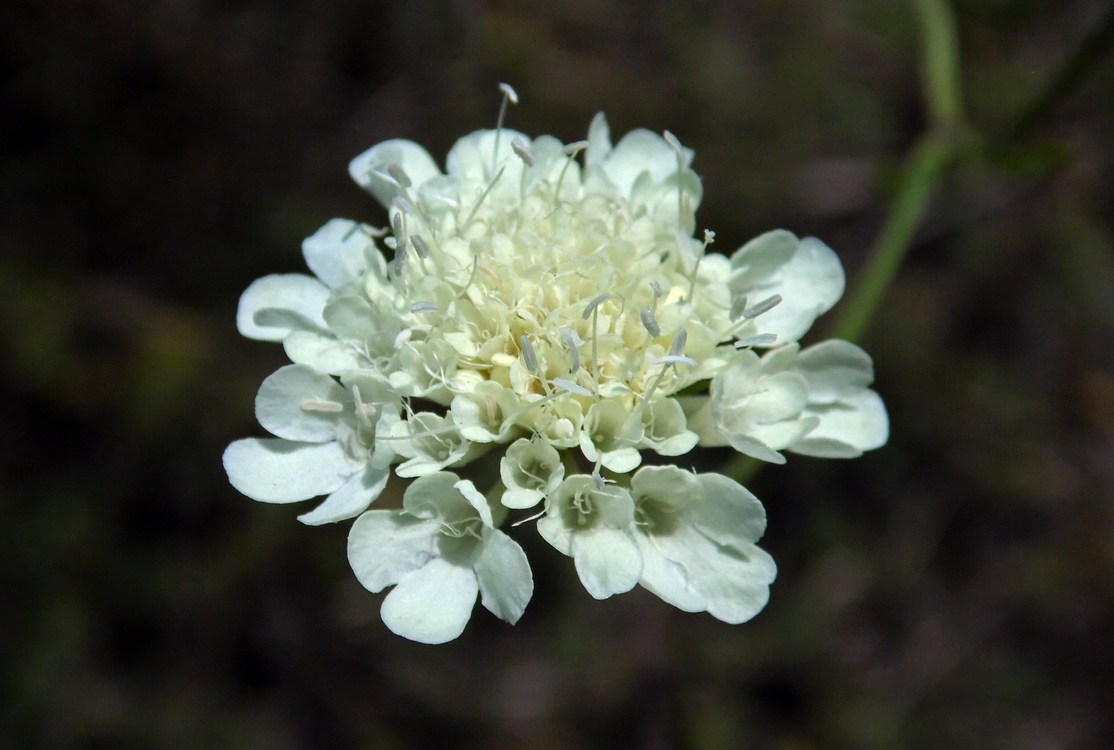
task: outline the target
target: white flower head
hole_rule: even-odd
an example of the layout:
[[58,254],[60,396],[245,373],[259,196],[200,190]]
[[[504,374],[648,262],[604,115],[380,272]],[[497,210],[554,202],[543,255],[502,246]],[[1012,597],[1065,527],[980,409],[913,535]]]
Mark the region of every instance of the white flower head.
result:
[[[703,185],[692,168],[694,153],[672,134],[635,130],[613,143],[603,114],[592,119],[586,140],[566,145],[551,136],[532,138],[502,126],[517,93],[504,84],[498,127],[464,136],[450,149],[443,167],[418,144],[398,138],[374,146],[350,162],[350,175],[387,210],[385,229],[335,218],[302,244],[310,274],[271,275],[252,283],[241,298],[236,324],[246,337],[281,342],[293,363],[266,379],[256,403],[259,421],[275,438],[237,440],[224,453],[231,484],[260,502],[294,502],[325,494],[325,502],[301,520],[318,524],[355,517],[348,554],[359,579],[373,592],[395,584],[383,604],[383,618],[394,632],[426,643],[454,639],[467,621],[478,591],[485,606],[510,623],[519,618],[533,588],[525,555],[498,527],[507,513],[541,506],[536,527],[548,542],[571,558],[590,595],[603,599],[640,584],[677,606],[738,623],[762,609],[775,570],[769,557],[755,546],[765,522],[760,503],[741,486],[718,474],[694,475],[676,466],[643,466],[647,451],[676,460],[701,446],[726,446],[770,462],[785,462],[784,451],[824,457],[852,457],[885,443],[889,426],[868,355],[849,343],[832,340],[801,349],[799,340],[844,291],[843,267],[826,244],[779,230],[762,235],[728,256],[711,251],[716,233],[696,230]],[[367,510],[393,474],[410,481],[401,511]],[[483,494],[448,468],[491,482]]]

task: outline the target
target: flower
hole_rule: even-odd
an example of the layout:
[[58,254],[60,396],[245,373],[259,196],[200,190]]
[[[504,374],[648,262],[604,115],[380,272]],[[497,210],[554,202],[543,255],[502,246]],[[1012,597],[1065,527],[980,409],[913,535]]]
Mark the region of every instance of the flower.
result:
[[247,438],[233,442],[224,453],[224,464],[232,485],[249,497],[263,502],[284,503],[304,500],[328,493],[328,499],[315,510],[299,517],[305,523],[314,525],[349,519],[364,511],[379,495],[389,478],[392,450],[376,437],[378,425],[396,418],[398,397],[381,377],[371,372],[349,372],[337,381],[301,364],[283,367],[264,381],[256,398],[256,413],[261,425],[278,437],[270,439]]
[[[462,137],[449,151],[444,171],[422,147],[405,139],[386,140],[356,157],[348,167],[353,178],[388,210],[388,229],[335,218],[302,244],[312,274],[267,275],[247,288],[236,312],[244,336],[282,343],[292,363],[263,382],[256,416],[274,438],[237,440],[225,451],[225,466],[234,487],[260,502],[293,502],[327,494],[326,502],[300,519],[317,524],[353,518],[348,555],[359,580],[373,592],[394,584],[382,607],[389,628],[412,639],[438,643],[455,637],[468,621],[477,591],[485,607],[509,622],[518,620],[533,588],[525,555],[498,527],[508,513],[537,507],[537,531],[570,558],[589,594],[601,599],[641,585],[681,609],[706,612],[731,623],[749,619],[764,606],[776,567],[756,544],[766,525],[761,505],[744,487],[719,474],[693,474],[675,465],[643,465],[647,452],[675,462],[699,447],[724,446],[779,464],[786,451],[821,457],[852,457],[886,443],[889,429],[885,407],[871,386],[873,365],[861,348],[831,340],[803,348],[798,341],[844,292],[844,273],[834,252],[820,241],[778,229],[760,236],[727,257],[710,251],[716,234],[695,229],[703,185],[691,166],[694,154],[672,135],[635,129],[613,145],[604,115],[593,118],[585,141],[565,145],[549,135],[533,139],[501,126]],[[383,490],[392,473],[410,482],[399,510],[367,510]],[[506,86],[504,106],[518,97]]]
[[373,510],[362,514],[352,526],[348,543],[349,560],[359,581],[374,593],[394,584],[382,605],[382,618],[392,632],[422,643],[441,643],[457,638],[467,624],[478,593],[485,608],[512,624],[518,621],[533,592],[533,580],[526,557],[520,546],[494,526],[492,511],[483,495],[471,483],[448,472],[439,472],[416,479],[405,492],[402,511]]
[[631,493],[635,508],[634,535],[643,559],[640,584],[674,606],[687,611],[706,611],[725,622],[738,623],[751,619],[765,606],[777,570],[772,558],[755,544],[765,531],[766,519],[764,508],[753,495],[736,482],[720,474],[691,474],[671,465],[641,468],[631,479]]

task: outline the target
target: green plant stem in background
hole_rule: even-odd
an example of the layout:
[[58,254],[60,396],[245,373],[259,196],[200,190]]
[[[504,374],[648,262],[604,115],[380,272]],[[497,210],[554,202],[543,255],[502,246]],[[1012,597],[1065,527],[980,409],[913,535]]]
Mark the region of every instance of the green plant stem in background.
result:
[[[965,131],[960,81],[960,55],[954,14],[947,0],[914,0],[922,43],[923,91],[929,126],[912,151],[899,178],[896,196],[868,262],[847,301],[833,333],[834,337],[852,341],[861,337],[902,264],[926,209],[948,166],[959,150]],[[729,463],[726,473],[742,483],[749,481],[764,466],[763,462],[740,455]]]
[[958,149],[965,132],[960,83],[959,51],[954,14],[946,0],[914,0],[921,31],[923,83],[926,112],[930,122],[929,129],[916,144],[902,172],[894,202],[866,266],[844,308],[834,331],[834,337],[852,341],[861,337],[902,263],[930,200]]
[[956,138],[949,132],[928,132],[916,145],[903,171],[895,200],[872,252],[871,259],[858,280],[833,332],[835,338],[854,341],[862,335],[892,282],[905,257],[928,204],[948,164],[956,152]]

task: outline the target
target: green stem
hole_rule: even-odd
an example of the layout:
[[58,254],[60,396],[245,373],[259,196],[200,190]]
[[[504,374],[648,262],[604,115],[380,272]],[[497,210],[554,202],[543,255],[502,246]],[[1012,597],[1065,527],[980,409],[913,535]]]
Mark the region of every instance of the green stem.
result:
[[955,140],[950,133],[930,133],[922,137],[911,154],[902,175],[896,198],[872,252],[871,257],[846,305],[833,332],[834,337],[854,341],[862,335],[906,256],[917,228],[945,170],[956,150]]
[[846,303],[834,333],[837,338],[856,340],[863,334],[908,252],[916,231],[948,165],[956,154],[964,131],[960,78],[959,51],[954,14],[946,0],[914,0],[921,29],[923,79],[925,107],[930,124],[929,130],[919,139],[908,159],[901,175],[896,196],[867,265]]
[[[954,14],[947,0],[913,0],[919,21],[922,46],[923,94],[929,128],[916,143],[906,163],[899,181],[897,193],[867,265],[848,299],[834,332],[835,337],[852,341],[860,337],[879,306],[910,248],[916,230],[948,166],[958,152],[965,129],[961,92],[959,47]],[[725,473],[741,482],[747,482],[764,466],[763,462],[740,454],[728,463]]]
[[946,0],[915,0],[915,7],[921,27],[923,94],[929,119],[934,127],[948,127],[959,123],[962,118],[962,109],[958,39],[954,15]]

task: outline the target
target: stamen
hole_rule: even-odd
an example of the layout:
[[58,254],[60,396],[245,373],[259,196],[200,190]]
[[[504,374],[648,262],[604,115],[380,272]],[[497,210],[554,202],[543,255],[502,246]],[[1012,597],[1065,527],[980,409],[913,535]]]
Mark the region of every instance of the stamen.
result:
[[511,140],[511,147],[515,154],[529,167],[535,166],[536,160],[529,145],[520,138],[517,137]]
[[669,354],[652,360],[654,365],[686,364],[695,366],[697,364],[696,360],[686,355],[680,354]]
[[378,410],[374,404],[366,404],[362,399],[359,389],[357,385],[352,385],[352,392],[356,415],[359,421],[366,427],[371,427],[372,425],[370,418],[376,414]]
[[405,242],[397,242],[395,254],[393,259],[393,263],[396,277],[400,278],[404,276],[406,263],[406,246]]
[[650,307],[643,306],[640,311],[640,318],[642,323],[652,337],[657,337],[661,335],[661,329]]
[[567,379],[558,377],[552,380],[553,384],[565,390],[578,395],[591,397],[592,392],[576,383]]
[[781,295],[776,294],[756,304],[743,312],[743,317],[747,319],[752,319],[761,315],[778,305],[782,300]]
[[528,336],[524,334],[520,338],[521,351],[527,368],[531,372],[536,374],[540,372],[539,364],[532,344]]
[[[396,257],[405,254],[407,243],[405,231],[405,223],[402,213],[394,213],[391,218],[391,223],[396,244]],[[403,259],[402,263],[406,263]],[[401,274],[401,267],[399,271]]]
[[500,167],[498,171],[479,197],[475,205],[462,226],[467,227],[475,216],[483,202],[501,177],[504,171],[504,167]]
[[499,84],[500,91],[504,94],[505,98],[509,100],[511,104],[517,105],[520,101],[516,92],[510,84],[504,82]]
[[491,173],[494,174],[496,170],[501,133],[506,114],[508,108],[508,104],[517,104],[519,100],[516,92],[508,83],[500,83],[499,88],[503,95],[497,120],[494,142],[492,161]]
[[777,335],[772,333],[764,333],[755,335],[735,341],[734,348],[739,349],[757,346],[769,346],[776,342]]
[[687,342],[687,332],[685,328],[681,326],[677,331],[669,352],[669,356],[681,355]]
[[432,312],[440,312],[438,307],[433,301],[417,301],[410,305],[410,312],[414,314]]
[[589,146],[588,141],[584,140],[569,143],[563,147],[563,152],[570,157],[574,157]]
[[582,315],[582,319],[586,320],[594,314],[598,306],[613,296],[611,292],[606,292],[592,299],[586,306]]
[[411,329],[407,328],[399,332],[394,339],[394,349],[399,350],[408,343],[412,336],[413,332]]
[[690,285],[687,297],[688,301],[691,303],[693,299],[694,293],[699,267],[706,253],[709,246],[715,242],[715,232],[705,228],[703,244],[699,252],[700,253],[695,262],[690,280]]
[[429,257],[429,248],[425,241],[420,235],[412,234],[409,238],[410,242],[414,247],[420,259],[424,260]]
[[570,372],[575,373],[579,370],[581,365],[579,352],[579,348],[583,342],[575,331],[567,327],[561,327],[559,330],[561,336],[570,352],[571,358],[571,363]]
[[548,512],[546,508],[543,508],[542,510],[529,517],[520,520],[512,523],[510,527],[514,528],[539,518],[544,515]]
[[677,196],[678,218],[678,229],[682,228],[683,216],[683,181],[679,178],[684,168],[684,156],[681,144],[677,138],[670,131],[666,130],[663,134],[665,140],[675,152],[676,156],[677,170]]
[[343,409],[343,405],[337,402],[325,399],[306,399],[301,402],[300,406],[303,411],[325,413],[340,413]]

